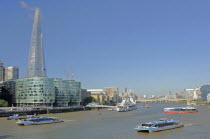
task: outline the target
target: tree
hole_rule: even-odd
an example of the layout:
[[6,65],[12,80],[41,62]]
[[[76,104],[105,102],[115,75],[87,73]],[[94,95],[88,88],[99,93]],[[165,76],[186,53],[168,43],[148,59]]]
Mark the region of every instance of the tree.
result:
[[8,106],[8,102],[2,99],[0,99],[0,107],[7,107]]
[[97,102],[95,98],[90,96],[91,97],[86,97],[84,100],[83,106],[84,104],[84,106],[88,104],[88,103]]

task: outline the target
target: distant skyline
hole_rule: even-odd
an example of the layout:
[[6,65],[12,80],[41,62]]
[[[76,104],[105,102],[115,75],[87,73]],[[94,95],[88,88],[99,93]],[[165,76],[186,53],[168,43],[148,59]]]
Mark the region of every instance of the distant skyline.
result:
[[[210,11],[210,1],[206,0],[201,1],[193,0],[178,0],[174,1],[162,0],[152,0],[148,1],[140,0],[108,0],[104,1],[92,0],[82,0],[78,1],[68,0],[56,1],[58,0],[40,0],[32,1],[26,0],[25,2],[31,7],[36,7],[40,8],[41,14],[41,25],[43,36],[43,44],[45,56],[46,68],[49,77],[66,78],[64,71],[70,72],[74,72],[75,80],[81,81],[83,88],[91,89],[103,88],[108,86],[119,87],[120,91],[130,87],[137,95],[150,94],[165,94],[169,92],[181,91],[187,88],[192,88],[199,87],[204,84],[210,84],[210,19],[209,15]],[[33,23],[32,16],[33,12],[21,7],[19,1],[0,0],[0,15],[1,19],[0,26],[0,43],[1,49],[0,60],[7,66],[18,66],[20,71],[20,77],[25,77]]]

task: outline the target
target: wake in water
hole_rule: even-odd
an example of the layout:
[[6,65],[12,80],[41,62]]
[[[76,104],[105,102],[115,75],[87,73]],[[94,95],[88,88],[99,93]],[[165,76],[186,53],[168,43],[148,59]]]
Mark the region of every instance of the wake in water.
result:
[[75,120],[64,120],[64,122],[73,122],[77,120]]
[[184,124],[184,126],[192,126],[194,124]]

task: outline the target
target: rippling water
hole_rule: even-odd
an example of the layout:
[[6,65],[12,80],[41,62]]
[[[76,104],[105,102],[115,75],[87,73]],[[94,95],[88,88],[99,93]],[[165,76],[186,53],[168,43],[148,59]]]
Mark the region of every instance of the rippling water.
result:
[[[25,126],[17,126],[14,120],[6,120],[6,118],[0,118],[0,139],[4,138],[19,139],[65,139],[69,138],[74,139],[178,139],[210,139],[210,109],[204,106],[197,107],[199,113],[179,114],[163,114],[163,107],[180,106],[185,106],[178,104],[151,104],[152,108],[142,108],[140,104],[138,110],[127,112],[121,112],[109,111],[105,109],[98,111],[71,112],[67,113],[53,114],[49,114],[49,116],[54,116],[62,118],[66,122],[62,123],[41,125]],[[147,133],[136,132],[134,129],[140,122],[143,122],[157,120],[160,118],[170,118],[180,120],[184,123],[185,127],[166,131],[159,132]]]

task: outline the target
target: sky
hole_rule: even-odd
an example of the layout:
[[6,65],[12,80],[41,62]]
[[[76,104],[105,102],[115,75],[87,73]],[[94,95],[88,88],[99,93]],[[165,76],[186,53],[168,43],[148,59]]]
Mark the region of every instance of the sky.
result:
[[[187,88],[194,88],[206,84],[210,84],[210,15],[209,0],[175,0],[109,0],[38,0],[34,1],[28,0],[24,0],[31,7],[38,7],[41,11],[41,25],[43,36],[43,43],[47,73],[48,77],[53,77],[66,79],[65,71],[69,73],[74,72],[74,79],[82,82],[82,88],[93,89],[93,88],[118,87],[121,91],[125,88],[132,89],[134,93],[140,96],[144,94],[165,94],[169,92],[181,91]],[[20,77],[25,77],[33,22],[33,11],[21,7],[20,1],[16,1],[0,0],[0,60],[4,62],[4,66],[18,66],[20,70]]]

